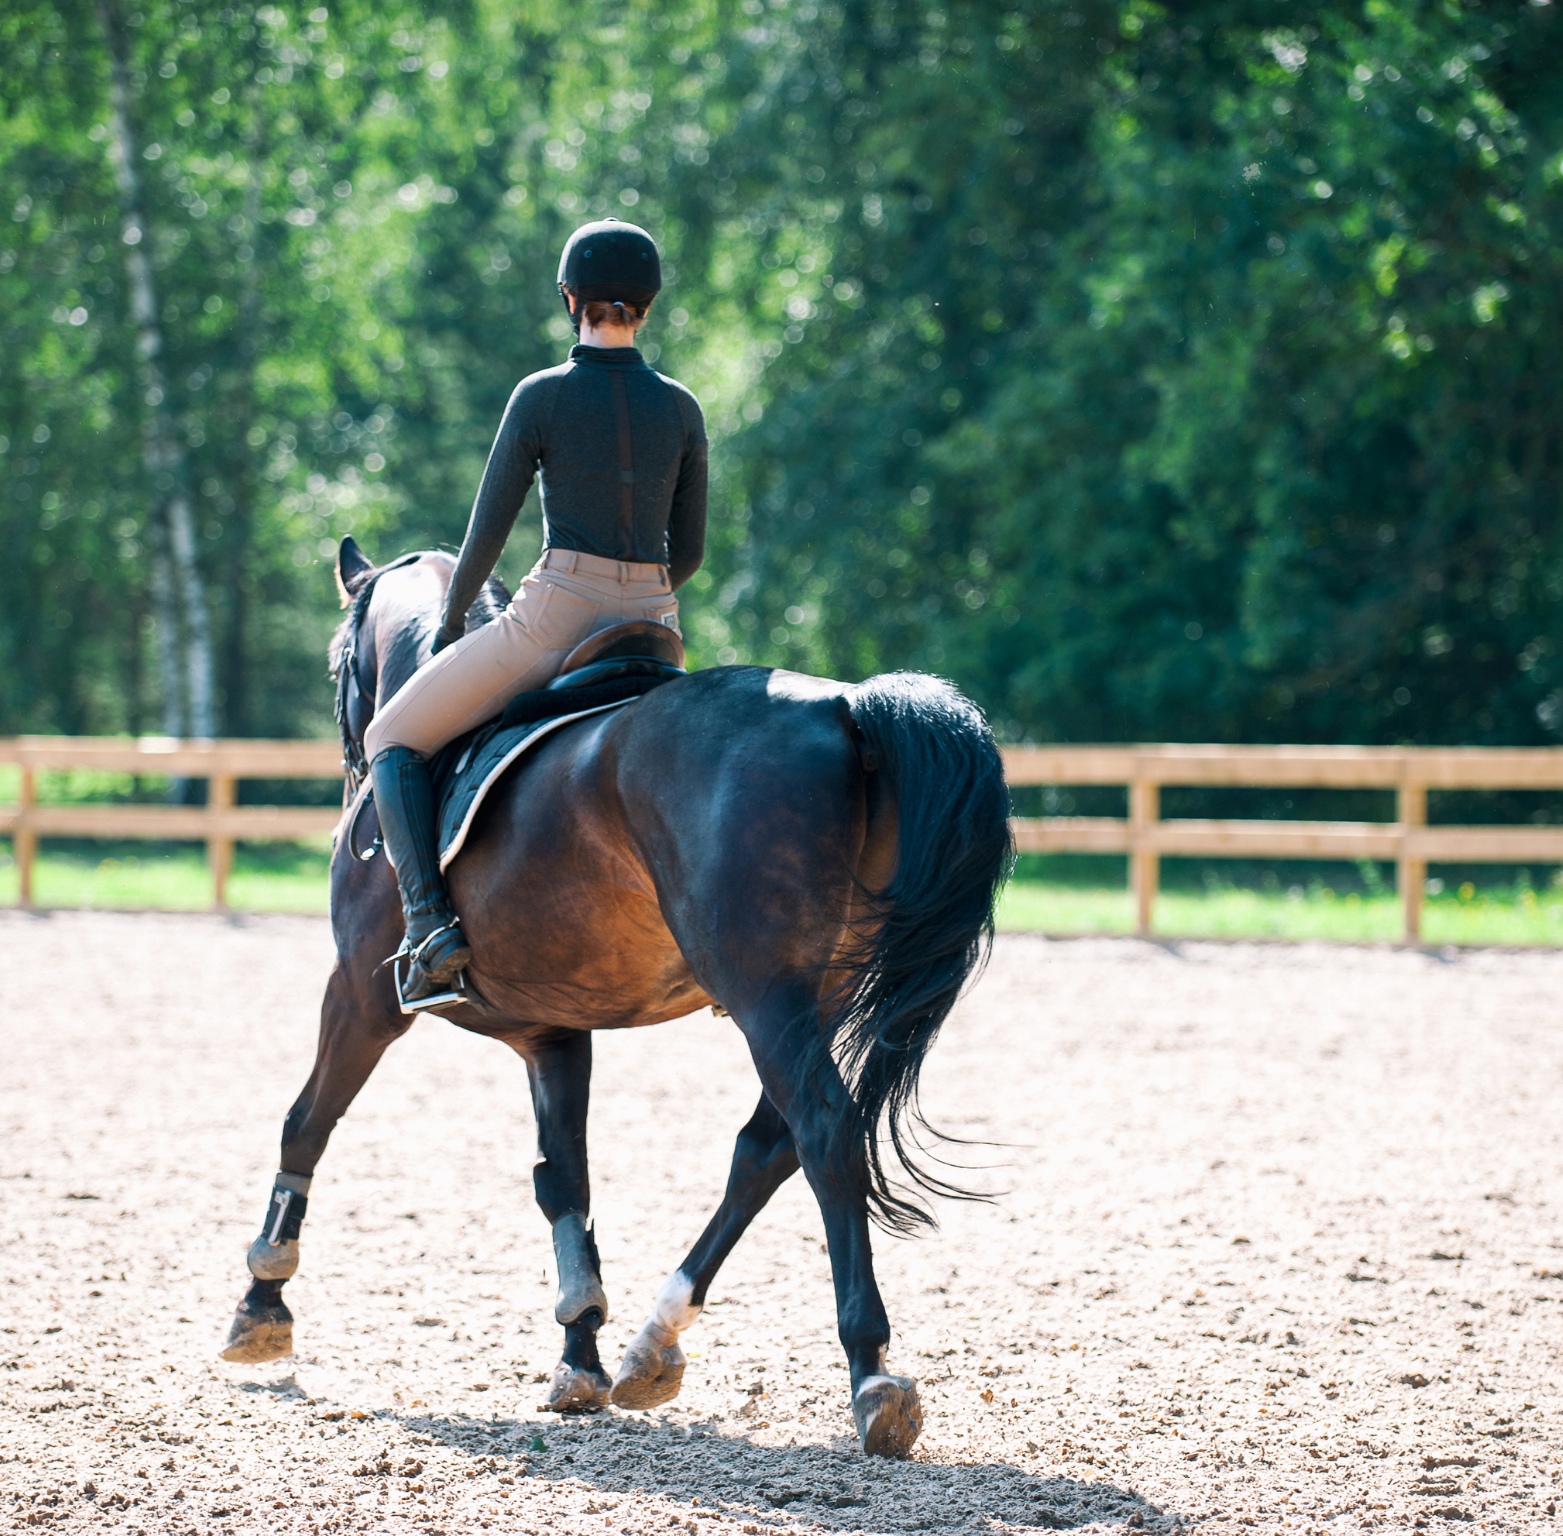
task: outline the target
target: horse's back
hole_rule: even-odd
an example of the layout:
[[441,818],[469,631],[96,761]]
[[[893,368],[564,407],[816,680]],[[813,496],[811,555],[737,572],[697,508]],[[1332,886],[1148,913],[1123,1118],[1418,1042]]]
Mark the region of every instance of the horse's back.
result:
[[730,666],[664,684],[624,710],[566,727],[497,787],[450,872],[453,897],[477,956],[474,978],[481,992],[531,1020],[597,1027],[655,1022],[697,1008],[730,984],[750,956],[770,971],[822,964],[838,942],[865,836],[863,771],[852,743],[848,685],[768,669]]
[[848,685],[782,670],[733,667],[702,673],[647,698],[647,712],[625,722],[625,745],[619,762],[620,792],[642,859],[656,881],[662,915],[703,985],[729,1000],[781,974],[822,971],[836,951],[857,889],[870,817],[865,774],[855,743]]

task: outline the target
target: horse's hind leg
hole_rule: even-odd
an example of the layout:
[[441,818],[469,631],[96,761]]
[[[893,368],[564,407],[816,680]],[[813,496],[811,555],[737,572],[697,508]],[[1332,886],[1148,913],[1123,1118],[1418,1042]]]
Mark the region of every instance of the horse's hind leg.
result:
[[612,1387],[614,1404],[629,1409],[650,1409],[670,1400],[679,1392],[686,1361],[678,1342],[680,1333],[694,1322],[703,1307],[711,1282],[736,1243],[774,1193],[799,1166],[789,1127],[763,1093],[758,1107],[737,1138],[729,1179],[721,1204],[687,1257],[663,1285],[650,1315],[628,1347]]
[[286,1117],[283,1130],[280,1163],[261,1231],[246,1255],[253,1281],[236,1311],[222,1359],[256,1363],[292,1354],[292,1315],[282,1298],[282,1287],[298,1268],[300,1231],[312,1177],[333,1129],[371,1073],[389,1044],[403,1033],[411,1021],[396,1008],[383,975],[362,977],[355,984],[340,959],[329,978],[323,1003],[316,1062],[308,1082]]
[[538,1148],[533,1175],[536,1201],[551,1226],[560,1282],[555,1318],[566,1329],[562,1357],[554,1371],[544,1412],[596,1412],[607,1406],[611,1385],[598,1354],[597,1334],[609,1314],[594,1237],[589,1224],[590,1198],[586,1140],[586,1126],[592,1058],[591,1037],[586,1032],[561,1030],[542,1041],[512,1042],[526,1060],[537,1128]]
[[821,1210],[834,1281],[840,1339],[849,1365],[854,1419],[863,1448],[871,1455],[906,1456],[921,1430],[923,1416],[913,1378],[889,1375],[884,1364],[891,1330],[874,1274],[867,1205],[868,1172],[862,1148],[840,1149],[836,1129],[851,1113],[850,1095],[832,1060],[815,1049],[818,1028],[815,1004],[802,985],[773,987],[763,1003],[745,1017],[738,1013],[766,1094],[787,1120],[800,1161]]

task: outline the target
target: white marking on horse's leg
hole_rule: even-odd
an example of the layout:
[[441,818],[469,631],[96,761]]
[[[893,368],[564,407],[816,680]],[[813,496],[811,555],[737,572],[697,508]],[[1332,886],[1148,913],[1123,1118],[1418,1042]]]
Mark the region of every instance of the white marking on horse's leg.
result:
[[703,1309],[692,1302],[693,1283],[691,1279],[680,1270],[675,1270],[664,1283],[656,1299],[646,1327],[657,1326],[672,1336],[664,1342],[676,1342],[677,1336],[693,1324]]
[[571,1213],[559,1218],[553,1225],[552,1232],[559,1278],[559,1292],[556,1308],[556,1321],[568,1327],[593,1307],[600,1310],[604,1322],[608,1316],[608,1303],[600,1278],[600,1268],[594,1236],[583,1214]]
[[678,1393],[686,1361],[678,1342],[679,1335],[694,1323],[703,1308],[692,1302],[693,1281],[679,1269],[667,1278],[655,1301],[650,1315],[628,1347],[614,1383],[613,1401],[617,1406],[634,1409],[651,1408],[671,1400]]

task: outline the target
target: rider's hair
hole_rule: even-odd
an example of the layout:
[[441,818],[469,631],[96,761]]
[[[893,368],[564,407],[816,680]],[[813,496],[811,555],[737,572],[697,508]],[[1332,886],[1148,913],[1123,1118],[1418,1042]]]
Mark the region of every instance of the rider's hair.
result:
[[618,300],[614,301],[586,300],[579,305],[578,317],[582,323],[594,327],[606,324],[629,327],[635,330],[644,323],[651,304],[650,300],[640,303]]

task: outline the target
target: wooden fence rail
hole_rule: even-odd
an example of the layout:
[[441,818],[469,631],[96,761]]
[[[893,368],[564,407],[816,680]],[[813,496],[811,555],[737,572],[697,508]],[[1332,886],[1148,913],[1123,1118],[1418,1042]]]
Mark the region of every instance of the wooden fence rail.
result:
[[[34,736],[0,739],[0,763],[20,767],[20,792],[17,804],[0,806],[0,834],[10,832],[19,879],[19,901],[32,904],[34,867],[39,836],[205,840],[216,908],[225,909],[234,843],[330,835],[341,816],[338,808],[236,804],[239,779],[341,778],[341,746],[335,741],[218,740],[182,741],[165,738],[79,738]],[[37,773],[53,769],[94,769],[138,775],[201,778],[209,783],[206,806],[126,804],[39,804],[37,796]]]
[[[1563,749],[1174,746],[1027,746],[1002,749],[1011,786],[1124,785],[1128,792],[1128,817],[1017,817],[1013,825],[1020,851],[1127,854],[1139,933],[1152,933],[1161,856],[1393,860],[1397,867],[1406,943],[1417,943],[1427,862],[1563,864],[1563,827],[1427,825],[1427,792],[1446,789],[1563,790]],[[20,737],[0,740],[0,763],[20,767],[20,800],[0,807],[0,833],[12,836],[22,903],[31,904],[38,837],[191,839],[206,841],[217,908],[225,907],[234,842],[329,835],[339,819],[338,809],[236,804],[240,779],[340,778],[340,747],[334,740],[298,741]],[[1168,785],[1362,789],[1394,789],[1398,811],[1393,822],[1162,819],[1159,790]],[[49,769],[92,769],[206,779],[206,806],[39,804],[36,775]]]
[[[1014,819],[1017,845],[1022,852],[1112,852],[1128,854],[1138,933],[1151,934],[1162,855],[1394,860],[1407,944],[1417,944],[1427,862],[1563,864],[1563,827],[1427,825],[1427,792],[1448,789],[1563,790],[1563,749],[1396,748],[1190,745],[1173,744],[1127,747],[1014,747],[1002,749],[1010,785],[1126,785],[1128,792],[1128,818],[1047,817]],[[1162,819],[1159,792],[1166,785],[1362,789],[1393,789],[1398,812],[1394,822]]]

